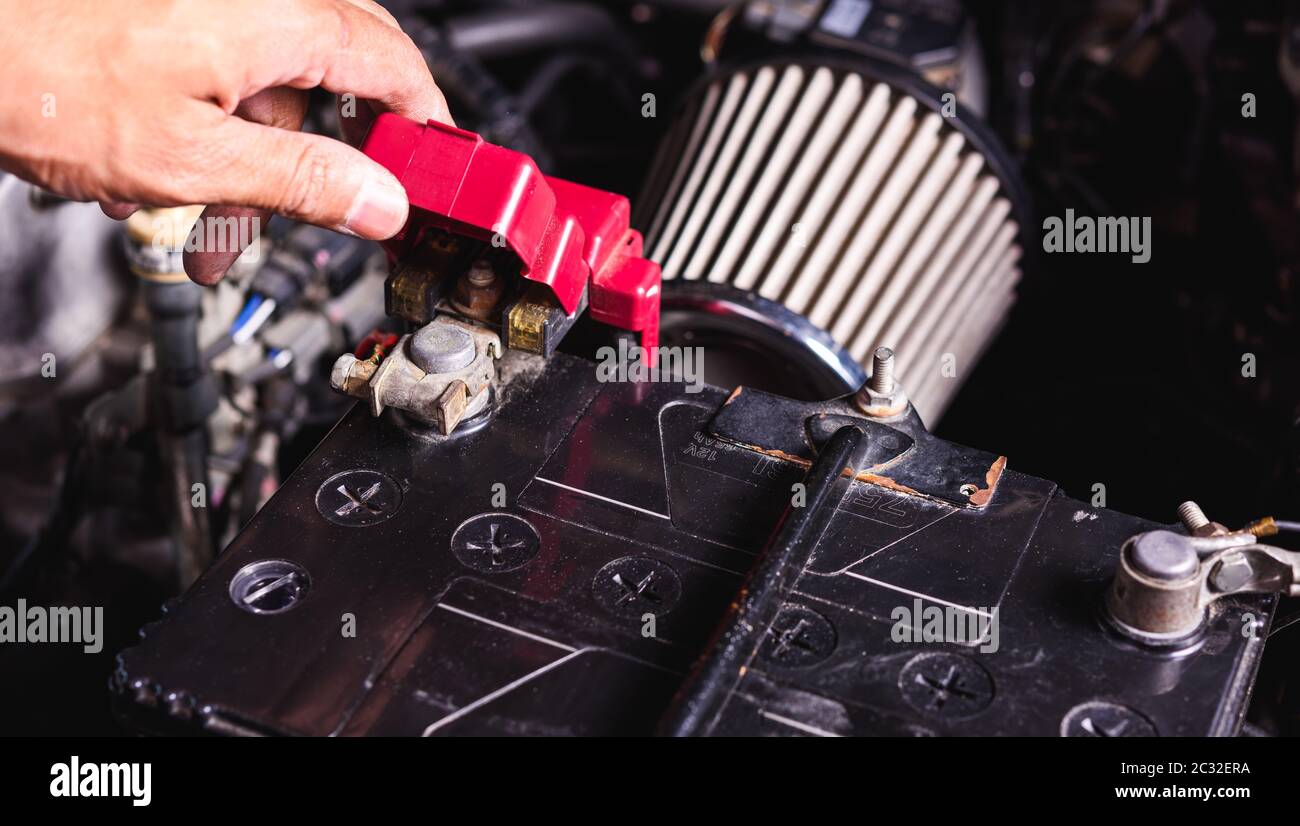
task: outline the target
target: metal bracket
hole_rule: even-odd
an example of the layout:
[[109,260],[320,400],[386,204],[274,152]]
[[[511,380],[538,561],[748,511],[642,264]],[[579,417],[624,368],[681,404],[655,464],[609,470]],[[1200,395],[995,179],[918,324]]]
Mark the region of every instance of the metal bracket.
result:
[[710,426],[711,434],[745,448],[808,467],[831,433],[848,423],[860,429],[866,435],[856,464],[858,481],[878,485],[905,494],[932,499],[954,506],[980,508],[989,503],[1006,464],[1005,457],[943,441],[930,435],[915,417],[888,424],[861,415],[853,406],[840,400],[829,402],[801,402],[741,386],[735,390],[715,415]]

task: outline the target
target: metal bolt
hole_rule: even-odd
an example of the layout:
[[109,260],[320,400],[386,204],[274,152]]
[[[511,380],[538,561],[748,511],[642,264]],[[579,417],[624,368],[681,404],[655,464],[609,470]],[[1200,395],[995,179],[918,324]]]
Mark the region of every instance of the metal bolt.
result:
[[893,377],[895,355],[893,350],[887,347],[880,347],[875,350],[873,357],[873,368],[869,383],[870,388],[877,393],[887,394],[893,391],[895,383]]
[[906,701],[920,711],[942,717],[968,717],[983,711],[992,701],[994,694],[994,683],[988,671],[969,657],[945,652],[919,654],[907,663],[900,673],[899,686]]
[[507,513],[486,513],[471,518],[462,523],[452,535],[451,548],[457,559],[466,566],[485,573],[507,572],[522,567],[534,558],[540,550],[540,536],[534,527],[523,518]]
[[1061,735],[1067,737],[1151,737],[1157,735],[1156,727],[1145,717],[1127,706],[1109,702],[1094,701],[1081,704],[1070,710],[1062,720]]
[[593,581],[593,594],[597,602],[612,613],[632,619],[640,619],[646,612],[662,618],[677,604],[681,594],[680,578],[668,564],[650,558],[629,556],[616,559],[600,569]]
[[1201,528],[1210,525],[1210,521],[1200,507],[1194,501],[1185,501],[1178,506],[1178,515],[1188,533],[1193,534]]
[[1211,575],[1211,581],[1215,589],[1224,593],[1234,592],[1244,587],[1254,579],[1254,571],[1249,561],[1245,555],[1240,553],[1225,554],[1215,567]]
[[305,569],[295,563],[284,560],[265,560],[244,565],[231,580],[228,593],[236,606],[251,613],[268,615],[282,613],[296,606],[305,595],[310,586],[310,579]]
[[473,361],[476,353],[473,336],[462,327],[435,321],[426,325],[412,335],[409,341],[408,350],[411,361],[424,372],[434,374],[448,373],[467,368]]
[[380,523],[392,517],[401,505],[403,497],[401,489],[394,480],[384,474],[369,470],[350,470],[332,476],[323,483],[317,491],[316,502],[318,510],[324,518],[335,524],[348,527],[366,527]]
[[488,258],[480,258],[458,279],[450,299],[450,303],[453,309],[465,316],[482,321],[495,320],[495,310],[503,297],[504,285]]
[[476,287],[486,287],[491,285],[497,278],[496,273],[491,264],[486,258],[480,258],[473,263],[467,275],[468,280],[470,284]]
[[769,662],[788,667],[805,667],[820,662],[830,656],[836,646],[837,636],[832,623],[821,614],[806,607],[795,605],[786,605],[780,611],[764,638],[759,651],[759,656]]
[[1199,558],[1188,537],[1169,531],[1160,530],[1144,533],[1135,538],[1129,549],[1129,561],[1137,571],[1154,579],[1170,582],[1186,580],[1199,570]]
[[866,415],[874,417],[890,417],[902,414],[908,407],[908,399],[902,387],[894,378],[894,351],[887,347],[879,347],[874,351],[872,374],[855,396],[855,405]]

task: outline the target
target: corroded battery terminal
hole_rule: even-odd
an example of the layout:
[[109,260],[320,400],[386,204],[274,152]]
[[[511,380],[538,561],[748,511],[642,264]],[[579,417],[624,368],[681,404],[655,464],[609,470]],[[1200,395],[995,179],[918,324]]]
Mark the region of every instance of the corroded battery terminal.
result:
[[393,265],[385,286],[386,313],[414,327],[414,332],[372,356],[356,352],[338,358],[330,382],[336,390],[368,401],[375,416],[393,406],[447,433],[488,408],[495,373],[493,362],[507,347],[550,357],[584,311],[598,322],[639,334],[642,346],[653,349],[659,338],[660,267],[642,256],[642,236],[630,226],[630,207],[627,198],[543,175],[528,156],[485,142],[479,135],[434,122],[423,125],[388,114],[378,117],[362,150],[391,171],[406,189],[411,205],[409,221],[399,234],[383,244]]

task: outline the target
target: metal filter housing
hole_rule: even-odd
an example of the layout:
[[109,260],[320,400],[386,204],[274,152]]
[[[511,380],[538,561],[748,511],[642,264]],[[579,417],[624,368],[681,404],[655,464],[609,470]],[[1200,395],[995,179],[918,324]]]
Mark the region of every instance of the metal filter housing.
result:
[[662,265],[666,289],[675,280],[723,283],[783,304],[825,330],[861,364],[881,345],[897,352],[897,374],[926,421],[938,419],[999,328],[1013,302],[1020,271],[1023,196],[1004,163],[990,159],[997,144],[961,119],[961,103],[954,101],[956,117],[944,117],[939,93],[916,80],[902,80],[868,66],[812,59],[742,66],[716,73],[686,101],[660,147],[633,223],[646,231],[648,257]]

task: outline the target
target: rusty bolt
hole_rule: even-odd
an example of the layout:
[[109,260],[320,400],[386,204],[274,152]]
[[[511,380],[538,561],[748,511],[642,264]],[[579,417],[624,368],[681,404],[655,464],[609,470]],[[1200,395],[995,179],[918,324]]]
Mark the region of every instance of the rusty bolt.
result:
[[487,258],[479,258],[457,282],[451,303],[456,310],[467,316],[480,320],[488,320],[504,293],[504,285]]
[[474,262],[467,275],[467,279],[472,286],[479,287],[484,287],[490,285],[495,281],[497,276],[490,262],[486,259],[480,258]]

